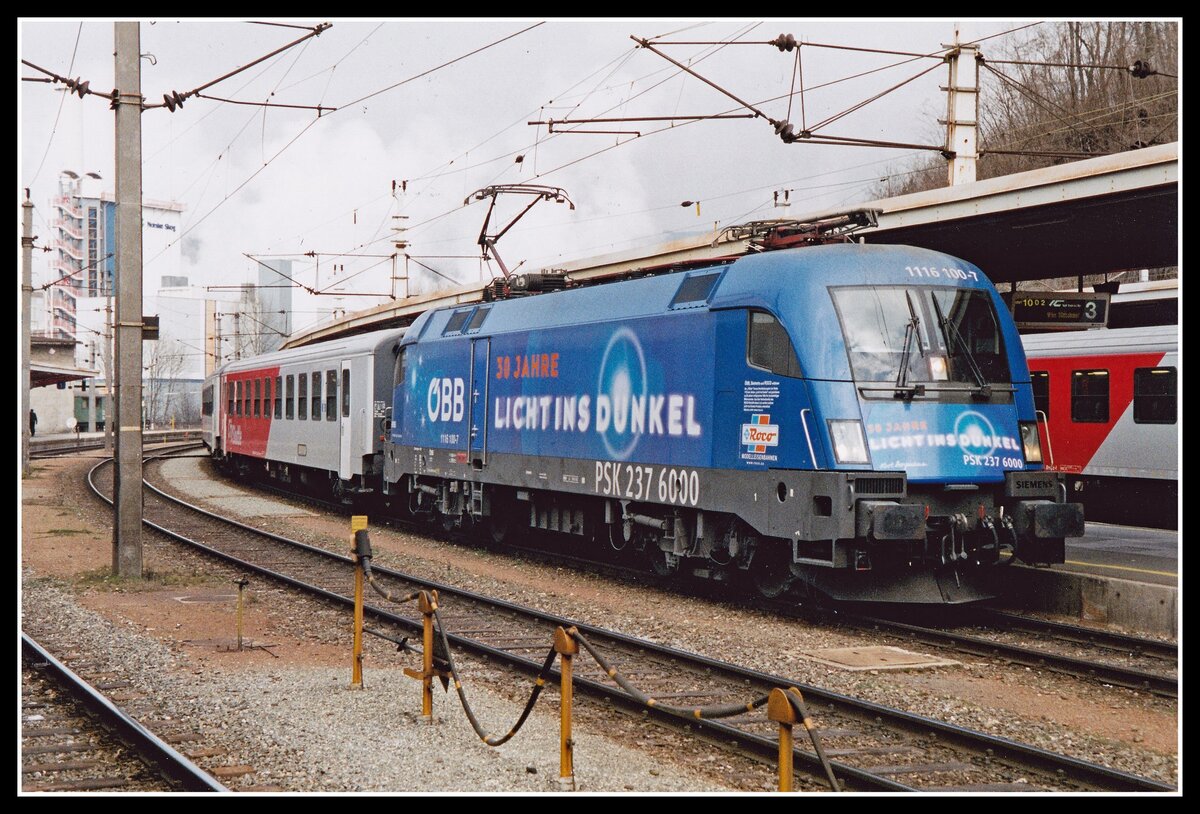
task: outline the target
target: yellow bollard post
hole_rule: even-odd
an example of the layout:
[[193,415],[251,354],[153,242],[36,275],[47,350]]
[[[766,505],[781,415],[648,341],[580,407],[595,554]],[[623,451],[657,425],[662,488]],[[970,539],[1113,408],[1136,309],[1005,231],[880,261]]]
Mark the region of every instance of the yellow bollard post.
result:
[[559,785],[565,790],[575,790],[575,781],[573,769],[572,708],[573,702],[573,657],[579,653],[578,644],[572,635],[577,631],[574,627],[567,631],[560,626],[556,630],[554,636],[554,648],[560,657],[560,770]]
[[351,519],[351,528],[352,542],[351,555],[355,564],[354,589],[352,675],[351,688],[360,690],[363,686],[363,606],[364,580],[363,565],[354,545],[354,536],[356,532],[367,529],[369,517],[355,514]]
[[433,724],[432,703],[432,682],[434,675],[433,655],[434,651],[434,620],[433,613],[437,606],[437,592],[421,591],[418,603],[419,610],[423,615],[423,659],[422,682],[422,717],[428,723]]
[[785,692],[779,688],[771,689],[768,700],[768,718],[779,724],[778,771],[778,791],[791,793],[793,780],[793,727],[797,720],[796,710]]

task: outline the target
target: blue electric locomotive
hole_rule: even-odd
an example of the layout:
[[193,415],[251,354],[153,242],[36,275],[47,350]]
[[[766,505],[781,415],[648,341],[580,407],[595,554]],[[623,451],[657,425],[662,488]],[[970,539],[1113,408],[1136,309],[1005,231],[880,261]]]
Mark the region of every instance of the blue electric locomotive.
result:
[[1082,509],[1066,502],[1060,475],[1043,471],[1029,375],[1017,330],[991,283],[977,267],[950,256],[918,248],[845,244],[775,251],[675,273],[426,312],[398,343],[390,441],[385,447],[384,488],[391,500],[450,524],[480,523],[498,540],[520,527],[549,529],[640,554],[662,574],[680,571],[722,579],[745,573],[769,597],[791,590],[845,600],[960,603],[989,595],[984,573],[1016,557],[1028,562],[1063,562],[1065,537],[1083,534]]

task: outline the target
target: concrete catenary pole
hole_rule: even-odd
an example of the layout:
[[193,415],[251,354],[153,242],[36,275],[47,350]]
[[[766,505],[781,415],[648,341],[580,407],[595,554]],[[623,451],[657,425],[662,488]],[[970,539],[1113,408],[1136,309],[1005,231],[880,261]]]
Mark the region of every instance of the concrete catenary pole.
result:
[[115,400],[115,369],[113,363],[113,280],[108,283],[108,293],[106,298],[105,315],[104,354],[105,376],[104,421],[105,428],[104,435],[104,449],[106,453],[111,453],[114,447],[113,434],[113,426],[116,419]]
[[959,44],[959,30],[955,25],[955,43],[946,47],[953,49],[948,55],[949,73],[949,82],[946,88],[948,99],[947,131],[946,150],[955,156],[948,162],[948,178],[950,186],[974,182],[976,178],[976,163],[978,155],[978,62],[979,50],[976,44]]
[[141,116],[143,101],[140,90],[140,23],[117,21],[114,25],[116,101],[115,150],[117,215],[117,307],[115,327],[117,363],[117,422],[114,512],[113,572],[120,578],[141,578],[143,569],[142,532],[143,505],[142,498],[142,240]]
[[32,250],[35,237],[32,233],[32,218],[33,206],[27,188],[25,199],[22,203],[23,226],[22,237],[22,275],[21,292],[22,314],[22,345],[20,394],[21,400],[21,410],[19,418],[22,429],[22,477],[30,476],[30,391],[31,321],[32,267]]

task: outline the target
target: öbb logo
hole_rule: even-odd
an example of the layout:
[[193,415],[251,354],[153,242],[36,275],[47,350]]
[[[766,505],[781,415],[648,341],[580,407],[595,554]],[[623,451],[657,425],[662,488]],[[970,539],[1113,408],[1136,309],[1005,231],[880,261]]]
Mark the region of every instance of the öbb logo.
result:
[[462,420],[464,412],[464,398],[465,386],[462,378],[436,377],[431,380],[427,395],[427,411],[431,421],[450,421],[457,422]]

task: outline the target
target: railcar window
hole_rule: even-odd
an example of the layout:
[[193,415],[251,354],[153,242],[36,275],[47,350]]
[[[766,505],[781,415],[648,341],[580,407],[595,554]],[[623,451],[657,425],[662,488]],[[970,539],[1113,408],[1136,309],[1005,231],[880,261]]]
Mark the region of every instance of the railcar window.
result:
[[480,328],[490,312],[491,308],[480,307],[476,309],[470,320],[465,330],[469,332],[478,330]]
[[236,414],[240,417],[243,413],[243,382],[240,380],[236,382]]
[[318,421],[321,419],[321,374],[318,370],[311,373],[312,381],[312,391],[311,420]]
[[209,416],[213,414],[213,386],[206,386],[202,392],[202,415]]
[[1044,413],[1047,420],[1049,420],[1051,408],[1050,395],[1050,375],[1048,371],[1031,371],[1031,380],[1035,409]]
[[252,392],[250,380],[245,380],[244,383],[243,398],[244,410],[243,415],[247,417],[251,417],[251,412]]
[[1177,419],[1177,371],[1175,367],[1160,367],[1156,368],[1137,368],[1134,372],[1134,423],[1167,424],[1175,424]]
[[351,372],[349,368],[342,369],[342,416],[347,418],[350,414],[350,376]]
[[326,421],[334,421],[337,419],[337,370],[328,370],[326,373]]
[[295,400],[294,375],[286,375],[286,420],[293,420],[295,416],[295,409],[294,411]]
[[682,281],[669,307],[674,308],[685,305],[702,303],[707,302],[722,272],[718,271],[710,273],[693,275]]
[[262,395],[262,389],[263,383],[262,379],[256,378],[254,381],[253,413],[254,417],[261,417]]
[[236,392],[234,383],[227,379],[225,383],[227,394],[227,404],[226,415],[233,415],[235,411]]
[[273,412],[275,420],[282,418],[282,376],[276,376],[274,383],[274,408]]
[[797,377],[801,375],[800,367],[787,332],[779,321],[771,314],[757,311],[750,311],[748,323],[748,350],[747,357],[750,365],[766,369],[779,375]]
[[298,395],[297,402],[298,420],[307,420],[307,392],[308,374],[301,373],[297,375],[298,381]]
[[1109,370],[1078,370],[1072,372],[1072,421],[1080,423],[1106,423],[1109,419]]
[[453,313],[442,333],[443,336],[461,331],[468,317],[471,313],[473,309],[466,309]]

